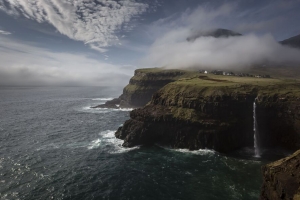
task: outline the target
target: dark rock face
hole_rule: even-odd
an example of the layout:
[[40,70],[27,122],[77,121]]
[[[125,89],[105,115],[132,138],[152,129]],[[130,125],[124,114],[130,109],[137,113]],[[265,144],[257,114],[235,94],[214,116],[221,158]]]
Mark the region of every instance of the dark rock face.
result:
[[115,99],[108,101],[104,104],[93,107],[91,108],[118,108],[117,104],[118,105],[119,105],[121,101],[119,98],[115,98]]
[[296,200],[300,200],[300,150],[288,157],[267,165],[262,168],[263,176],[264,177],[260,200],[288,200],[292,199]]
[[280,146],[287,149],[296,150],[300,147],[300,103],[298,98],[294,98],[282,97],[276,95],[272,96],[263,96],[263,95],[259,97],[257,108],[257,116],[259,135],[259,141],[261,146],[265,147],[269,147]]
[[130,80],[128,85],[123,89],[123,93],[120,97],[107,102],[103,105],[96,106],[93,108],[117,108],[116,104],[123,108],[136,108],[144,106],[151,100],[152,95],[164,86],[169,83],[173,82],[182,77],[187,73],[187,71],[179,70],[174,70],[152,69],[139,69],[135,71],[134,76]]
[[266,147],[279,146],[294,150],[300,148],[300,100],[296,97],[290,97],[286,95],[279,95],[271,93],[277,88],[270,88],[246,85],[242,86],[233,86],[229,89],[225,86],[218,86],[200,87],[189,90],[194,84],[180,86],[175,82],[168,85],[153,95],[152,101],[143,108],[132,111],[130,115],[131,119],[125,122],[124,126],[118,129],[116,133],[116,137],[124,140],[123,146],[130,147],[137,145],[160,143],[164,145],[168,145],[174,148],[186,148],[192,150],[203,149],[205,148],[214,149],[220,152],[228,152],[240,148],[248,146],[253,146],[253,103],[256,98],[256,116],[258,123],[260,145]]
[[219,95],[200,98],[201,99],[175,97],[175,99],[170,99],[162,97],[163,92],[158,92],[153,97],[151,103],[143,108],[132,111],[130,115],[131,119],[125,122],[124,126],[120,128],[116,133],[116,137],[124,140],[123,146],[130,147],[143,144],[152,144],[157,142],[165,145],[169,145],[174,148],[187,148],[191,150],[203,149],[207,148],[216,150],[220,152],[226,152],[246,146],[253,146],[253,104],[256,94],[242,95]]
[[151,99],[153,94],[166,85],[171,82],[175,81],[181,77],[186,74],[186,71],[178,70],[160,70],[159,72],[143,70],[136,70],[134,76],[130,79],[129,84],[123,90],[123,94],[119,97],[121,100],[121,106],[141,107],[146,105]]
[[284,40],[280,42],[281,44],[286,45],[297,48],[300,48],[300,35],[299,35],[292,37],[288,39]]

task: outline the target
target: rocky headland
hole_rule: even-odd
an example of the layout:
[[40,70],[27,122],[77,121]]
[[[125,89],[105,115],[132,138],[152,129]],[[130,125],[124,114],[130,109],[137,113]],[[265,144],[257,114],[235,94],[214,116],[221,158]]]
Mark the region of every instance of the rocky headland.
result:
[[[253,147],[254,141],[253,125],[254,121],[254,102],[255,106],[256,129],[258,130],[257,140],[259,147],[281,147],[292,150],[300,150],[300,82],[294,79],[246,77],[203,74],[198,71],[168,70],[156,68],[136,70],[134,75],[120,97],[107,103],[113,105],[119,104],[123,106],[142,107],[131,111],[129,120],[114,133],[117,138],[124,140],[123,146],[128,147],[139,145],[151,145],[156,143],[174,148],[184,148],[192,150],[203,149],[213,149],[221,153],[225,153],[248,146]],[[262,188],[261,199],[267,200],[276,199],[299,199],[299,174],[300,152],[298,151],[292,156],[263,167],[264,184]]]
[[174,148],[187,148],[191,150],[208,148],[221,152],[228,152],[240,148],[253,145],[253,103],[256,102],[258,127],[260,131],[259,140],[260,145],[266,147],[279,146],[294,150],[300,148],[300,120],[299,116],[300,108],[300,83],[296,81],[288,81],[280,79],[263,79],[248,77],[240,77],[209,75],[198,74],[198,76],[191,76],[193,77],[179,79],[168,84],[154,94],[151,100],[145,107],[134,110],[130,113],[130,119],[115,133],[116,137],[124,140],[123,146],[128,147],[132,147],[138,145],[159,143]]
[[152,95],[164,86],[181,78],[192,76],[193,72],[184,70],[170,70],[158,68],[150,68],[148,69],[139,69],[135,70],[134,75],[130,80],[128,85],[123,89],[123,93],[119,97],[105,103],[105,104],[92,107],[95,108],[119,108],[117,107],[126,108],[136,108],[144,106],[151,100]]

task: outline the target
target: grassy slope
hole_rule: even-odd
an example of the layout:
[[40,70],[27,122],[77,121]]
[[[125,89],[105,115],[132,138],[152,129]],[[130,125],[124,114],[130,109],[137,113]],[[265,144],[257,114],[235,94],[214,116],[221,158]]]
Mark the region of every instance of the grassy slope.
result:
[[186,93],[189,92],[198,91],[198,92],[204,89],[207,90],[201,95],[209,96],[214,90],[218,88],[225,92],[228,90],[228,92],[249,93],[253,88],[258,88],[261,93],[278,94],[280,95],[292,93],[295,96],[300,96],[300,81],[298,80],[287,79],[273,78],[265,78],[243,77],[230,76],[214,75],[209,74],[207,75],[198,74],[200,75],[197,77],[180,79],[177,81],[169,84],[163,89],[166,89],[174,87],[179,88]]
[[[237,94],[241,95],[246,94],[250,94],[254,92],[261,96],[261,95],[271,97],[275,95],[285,97],[300,98],[300,81],[287,79],[267,78],[242,77],[230,76],[214,75],[210,74],[206,75],[198,73],[198,77],[184,78],[180,79],[167,85],[160,90],[161,98],[165,99],[169,102],[175,101],[180,102],[186,100],[203,101],[205,97],[218,96]],[[177,118],[186,120],[197,121],[201,120],[201,116],[193,109],[184,108],[175,106],[176,107],[171,106],[172,113]]]
[[[295,96],[300,97],[300,80],[296,79],[296,75],[294,75],[292,80],[289,76],[280,77],[280,73],[277,74],[276,78],[263,78],[245,77],[227,76],[207,74],[201,74],[197,71],[189,70],[168,69],[156,68],[147,68],[143,69],[139,69],[136,71],[145,74],[141,76],[134,76],[132,79],[139,81],[150,81],[171,79],[175,81],[164,87],[166,94],[182,92],[193,94],[197,93],[206,96],[212,95],[217,92],[223,93],[248,93],[255,89],[259,88],[260,94],[266,94],[272,95],[276,94],[281,95],[289,94]],[[126,91],[130,93],[138,91],[142,93],[144,91],[153,87],[151,85],[139,86],[130,84],[125,87]],[[260,69],[256,71],[252,71],[252,74],[260,74],[257,72],[264,72]],[[291,75],[293,72],[286,69]],[[218,91],[215,90],[217,86]],[[202,89],[204,91],[199,93]]]

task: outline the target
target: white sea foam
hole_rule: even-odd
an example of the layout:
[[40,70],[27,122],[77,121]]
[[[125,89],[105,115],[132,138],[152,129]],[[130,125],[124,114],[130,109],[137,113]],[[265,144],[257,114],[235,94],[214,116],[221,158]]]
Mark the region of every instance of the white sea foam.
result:
[[109,101],[114,99],[112,98],[95,98],[91,100],[95,101]]
[[87,106],[82,108],[84,110],[91,110],[92,109],[91,106]]
[[205,155],[214,154],[217,153],[213,150],[205,149],[193,150],[193,151],[186,149],[171,149],[177,152],[186,153],[194,154],[199,155]]
[[134,150],[139,148],[139,146],[131,148],[128,148],[122,147],[123,141],[115,137],[115,131],[108,130],[106,131],[100,132],[99,135],[101,136],[103,143],[104,143],[113,147],[114,148],[110,151],[108,152],[112,154],[123,153]]
[[115,111],[128,112],[133,110],[133,108],[116,108],[118,109],[114,108],[91,108],[98,111],[112,112]]
[[202,155],[212,155],[216,153],[214,150],[206,149],[193,150],[193,151],[186,149],[175,149],[163,146],[161,146],[157,144],[156,145],[167,150],[183,153],[189,154]]
[[119,108],[117,109],[112,109],[115,111],[126,111],[124,112],[128,111],[131,111],[135,109],[131,108]]
[[98,114],[104,113],[113,112],[107,108],[91,108],[91,106],[87,106],[85,107],[84,107],[80,110],[78,111],[81,111],[91,113],[100,113]]
[[97,140],[93,140],[88,146],[88,149],[93,149],[99,147],[101,143],[101,140],[99,139],[95,139]]

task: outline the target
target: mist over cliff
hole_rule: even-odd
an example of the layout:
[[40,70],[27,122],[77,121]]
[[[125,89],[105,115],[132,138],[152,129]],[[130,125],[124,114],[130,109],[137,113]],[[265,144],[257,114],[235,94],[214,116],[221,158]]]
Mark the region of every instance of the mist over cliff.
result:
[[274,37],[271,31],[260,34],[252,32],[246,32],[239,26],[233,27],[227,26],[223,24],[221,18],[226,18],[229,14],[235,10],[235,5],[227,4],[213,10],[205,9],[200,7],[192,11],[187,11],[176,18],[162,20],[158,22],[153,29],[161,30],[162,34],[158,35],[146,54],[141,60],[141,66],[154,67],[163,66],[167,68],[187,68],[191,67],[206,68],[229,69],[245,69],[255,65],[262,65],[266,64],[279,66],[282,65],[300,65],[300,50],[289,46],[280,44]]
[[300,64],[300,50],[288,46],[284,46],[277,42],[272,35],[268,34],[260,36],[250,34],[237,37],[217,37],[209,35],[200,36],[190,42],[186,41],[187,36],[190,34],[190,30],[183,28],[177,30],[173,30],[167,33],[156,41],[151,47],[147,55],[142,61],[142,63],[152,66],[164,66],[168,68],[181,68],[196,67],[203,68],[203,67],[224,69],[241,68],[247,68],[253,65],[269,63],[277,65],[285,64],[289,64],[293,65]]

